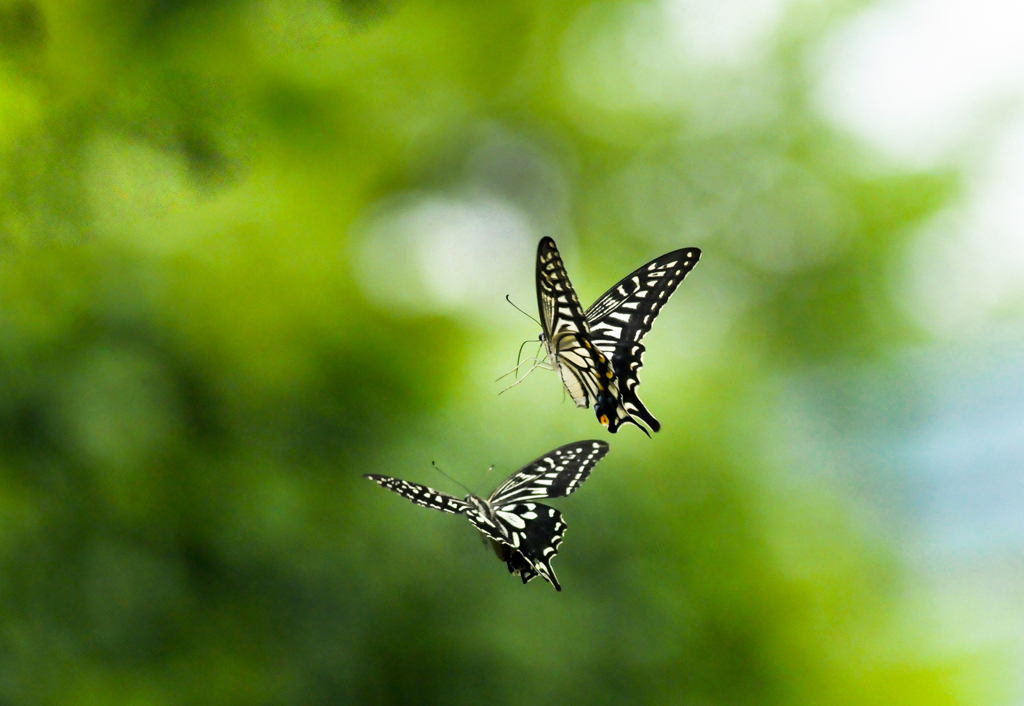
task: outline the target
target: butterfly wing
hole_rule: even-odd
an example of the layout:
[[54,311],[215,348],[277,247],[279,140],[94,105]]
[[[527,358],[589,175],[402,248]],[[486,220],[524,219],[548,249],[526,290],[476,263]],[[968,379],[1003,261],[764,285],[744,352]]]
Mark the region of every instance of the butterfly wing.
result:
[[534,503],[521,503],[506,505],[495,509],[494,516],[497,525],[469,503],[431,488],[399,479],[375,474],[366,474],[365,477],[419,505],[454,514],[466,514],[471,523],[486,536],[502,546],[503,556],[511,572],[519,574],[525,584],[539,574],[554,585],[557,590],[561,590],[550,564],[564,535],[565,525],[558,510]]
[[609,451],[608,443],[597,440],[587,440],[564,445],[545,454],[513,474],[496,489],[488,501],[493,505],[501,506],[516,502],[548,498],[563,497],[575,492],[586,479],[594,467]]
[[588,332],[588,326],[585,314],[570,281],[561,258],[553,239],[546,237],[539,241],[536,268],[536,282],[540,317],[546,338],[550,340],[558,334]]
[[540,242],[537,255],[536,280],[539,311],[543,330],[543,339],[547,347],[549,360],[559,373],[564,385],[578,407],[588,407],[607,391],[610,382],[615,383],[608,376],[608,362],[603,353],[595,349],[589,340],[589,324],[569,279],[554,241],[546,236]]
[[458,498],[422,485],[391,477],[375,474],[365,474],[364,478],[370,479],[382,487],[399,494],[415,504],[448,513],[457,514],[464,514],[472,506]]
[[507,557],[506,562],[510,573],[518,575],[522,580],[523,584],[527,584],[539,575],[533,563],[528,560],[519,552],[512,549],[506,545]]
[[611,288],[586,311],[590,334],[590,341],[612,361],[612,368],[617,380],[621,409],[610,422],[609,431],[613,431],[622,423],[627,421],[640,426],[632,417],[638,417],[654,431],[660,430],[660,424],[646,408],[635,392],[640,383],[639,371],[643,364],[644,347],[641,341],[651,327],[658,314],[680,283],[698,262],[701,254],[699,248],[685,248],[665,254],[639,268]]
[[[519,553],[534,569],[560,592],[561,588],[550,562],[557,554],[557,550],[563,539],[566,527],[561,515],[556,509],[539,503],[515,503],[496,507],[495,516],[503,523],[511,541],[505,542],[511,550]],[[525,582],[532,578],[521,572]]]
[[509,573],[520,576],[524,584],[528,583],[538,575],[534,565],[523,556],[522,553],[506,544],[491,540],[492,547],[494,548],[497,555],[502,561],[506,562]]

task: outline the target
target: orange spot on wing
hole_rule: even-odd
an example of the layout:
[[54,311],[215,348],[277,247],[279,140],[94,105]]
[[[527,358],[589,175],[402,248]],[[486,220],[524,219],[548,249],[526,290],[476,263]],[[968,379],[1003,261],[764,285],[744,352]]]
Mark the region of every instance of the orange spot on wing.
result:
[[607,416],[608,415],[602,415],[599,419],[600,422],[603,426],[608,427],[609,425],[609,420]]

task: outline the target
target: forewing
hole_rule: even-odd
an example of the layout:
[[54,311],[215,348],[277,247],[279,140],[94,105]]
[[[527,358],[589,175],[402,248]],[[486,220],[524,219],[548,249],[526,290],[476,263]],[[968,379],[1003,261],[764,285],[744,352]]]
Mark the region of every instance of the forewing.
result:
[[589,407],[607,383],[606,374],[608,366],[605,356],[590,343],[588,323],[555,244],[551,238],[544,237],[538,247],[536,279],[538,302],[544,337],[548,350],[556,359],[551,361],[558,370],[564,385],[578,407]]
[[651,415],[637,395],[636,389],[640,384],[639,371],[643,364],[644,347],[641,340],[651,328],[656,317],[678,286],[699,260],[701,253],[698,248],[686,248],[663,255],[639,268],[611,288],[586,311],[590,333],[590,342],[611,359],[612,368],[618,381],[621,408],[627,414],[617,413],[609,427],[610,432],[626,421],[636,424],[632,417],[638,417],[655,431],[660,430],[660,423]]
[[435,490],[426,486],[391,477],[375,474],[365,474],[364,477],[374,481],[382,487],[392,491],[406,498],[415,504],[448,513],[457,514],[463,514],[471,507],[468,503],[456,497]]
[[570,281],[559,253],[553,239],[546,237],[539,242],[536,269],[536,281],[539,311],[545,336],[549,340],[553,340],[556,335],[566,332],[577,333],[588,333],[588,326],[586,317]]
[[638,342],[650,329],[654,319],[681,282],[699,261],[702,252],[697,248],[684,248],[663,255],[642,266],[621,280],[604,294],[585,313],[593,342],[607,354],[613,354],[620,341]]
[[500,485],[491,496],[489,502],[494,506],[502,506],[514,502],[547,498],[563,497],[575,492],[586,479],[594,467],[609,451],[608,443],[597,440],[585,440],[564,445],[542,456],[519,470]]
[[551,565],[551,561],[557,554],[557,550],[562,541],[567,526],[556,509],[539,503],[516,503],[496,507],[495,513],[497,517],[505,526],[510,538],[506,543],[530,562],[538,573],[560,591],[561,589]]

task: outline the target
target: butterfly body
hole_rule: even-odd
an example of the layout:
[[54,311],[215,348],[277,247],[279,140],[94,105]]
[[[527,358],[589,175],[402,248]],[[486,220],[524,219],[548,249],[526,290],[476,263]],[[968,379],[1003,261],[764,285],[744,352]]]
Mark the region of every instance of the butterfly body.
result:
[[661,425],[646,408],[636,393],[645,350],[640,340],[650,329],[660,309],[700,258],[700,249],[694,248],[677,250],[661,256],[634,271],[601,296],[590,308],[584,311],[572,286],[554,241],[544,237],[538,246],[536,282],[542,332],[540,338],[545,347],[547,364],[557,371],[566,389],[578,407],[594,407],[597,419],[613,433],[624,423],[634,424],[646,433],[648,427],[657,432]]
[[534,501],[538,499],[561,497],[575,492],[596,464],[608,451],[608,445],[600,441],[590,440],[564,445],[535,460],[508,478],[486,499],[471,493],[460,499],[425,486],[395,478],[368,473],[365,477],[419,505],[454,514],[464,514],[490,545],[500,559],[506,562],[509,572],[520,576],[525,584],[539,575],[561,590],[551,564],[564,535],[566,525],[557,509]]

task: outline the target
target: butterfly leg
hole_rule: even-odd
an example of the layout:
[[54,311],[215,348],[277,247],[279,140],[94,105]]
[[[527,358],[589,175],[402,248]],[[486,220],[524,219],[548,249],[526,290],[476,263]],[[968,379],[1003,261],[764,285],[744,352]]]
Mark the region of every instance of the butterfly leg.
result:
[[[511,374],[516,373],[524,365],[531,362],[537,363],[546,369],[553,369],[547,363],[547,355],[543,360],[538,357],[543,349],[543,343],[535,355],[524,360],[520,360],[523,347],[531,341],[527,340],[522,344],[517,355],[517,365],[511,370],[496,379],[498,381]],[[528,375],[536,367],[536,365],[527,372]]]
[[540,362],[534,357],[530,357],[517,364],[517,366],[512,369],[499,377],[495,381],[499,381],[507,376],[518,372],[520,368],[527,364],[532,362],[535,363]]
[[534,363],[520,379],[519,377],[516,381],[499,392],[499,395],[524,381],[531,372],[536,369],[539,368],[547,370],[554,370],[546,361],[541,361],[534,359],[529,359],[525,362],[532,360]]

